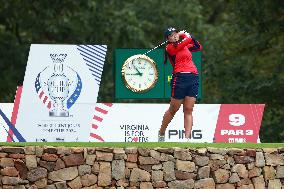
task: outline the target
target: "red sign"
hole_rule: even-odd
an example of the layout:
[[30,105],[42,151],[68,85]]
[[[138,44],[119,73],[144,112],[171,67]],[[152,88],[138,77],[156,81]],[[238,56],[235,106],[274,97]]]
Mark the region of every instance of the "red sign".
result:
[[262,117],[264,109],[265,104],[221,104],[220,111],[218,117],[216,129],[215,128],[214,142],[237,143],[249,142],[253,143],[257,143],[258,138],[259,134],[259,130],[261,125]]

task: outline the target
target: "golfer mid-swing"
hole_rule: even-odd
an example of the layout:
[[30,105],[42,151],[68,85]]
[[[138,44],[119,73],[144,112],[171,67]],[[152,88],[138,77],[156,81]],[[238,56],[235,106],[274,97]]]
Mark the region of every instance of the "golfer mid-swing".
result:
[[165,55],[165,64],[168,57],[173,67],[171,86],[171,98],[170,105],[168,109],[165,113],[163,117],[162,124],[158,134],[158,141],[161,142],[165,141],[165,132],[167,127],[182,104],[183,104],[184,120],[185,138],[190,139],[193,122],[193,118],[192,114],[194,105],[195,104],[198,93],[199,80],[198,71],[193,61],[191,52],[198,51],[202,49],[201,44],[188,34],[184,31],[179,31],[174,28],[170,27],[165,31],[164,35],[168,42],[166,46]]

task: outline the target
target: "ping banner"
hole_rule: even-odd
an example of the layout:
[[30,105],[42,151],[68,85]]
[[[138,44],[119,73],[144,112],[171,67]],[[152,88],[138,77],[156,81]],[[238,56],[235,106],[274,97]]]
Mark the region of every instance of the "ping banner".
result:
[[[215,142],[236,143],[243,143],[248,142],[255,143],[259,142],[259,131],[261,124],[262,117],[265,104],[197,104],[194,106],[193,117],[193,127],[190,142],[202,143],[207,142],[211,143]],[[169,105],[165,104],[118,104],[98,103],[95,108],[92,124],[92,129],[90,135],[90,141],[123,142],[158,142],[158,133],[162,120],[163,115]],[[183,108],[181,107],[166,130],[166,142],[185,142],[183,123]]]
[[[93,120],[85,127],[89,128],[89,133],[84,132],[85,136],[82,135],[82,139],[88,137],[90,142],[154,142],[158,141],[158,132],[164,112],[169,106],[166,104],[126,104],[99,103],[91,105],[93,111],[89,116]],[[248,142],[255,143],[259,142],[259,131],[261,124],[262,116],[264,109],[264,104],[196,104],[194,108],[193,115],[194,119],[191,142],[201,143],[206,142],[211,143],[215,142],[236,143],[243,143]],[[24,138],[28,138],[28,142],[40,141],[53,142],[52,136],[63,138],[67,138],[69,133],[65,132],[45,132],[44,127],[40,131],[40,137],[31,132],[27,135],[22,134],[15,128],[11,130],[9,121],[1,119],[1,125],[0,132],[7,134],[1,138],[3,142],[7,135],[13,139],[13,141],[19,141]],[[187,142],[184,138],[183,117],[182,106],[168,127],[166,133],[166,142]],[[0,108],[9,116],[12,108],[12,103],[4,106],[0,104]],[[41,140],[31,140],[29,135],[34,135],[41,138]],[[16,117],[16,110],[15,105],[12,114],[12,119]],[[76,131],[80,133],[81,128]],[[9,136],[8,133],[8,129],[10,129]],[[84,141],[82,140],[73,140],[76,141]],[[26,127],[27,131],[30,128]]]
[[97,103],[97,98],[107,49],[106,45],[58,45],[34,44],[31,45],[23,84],[23,88],[15,125],[17,129],[26,141],[89,141],[88,137],[90,130],[89,126],[91,119],[91,115],[93,112],[93,104]]

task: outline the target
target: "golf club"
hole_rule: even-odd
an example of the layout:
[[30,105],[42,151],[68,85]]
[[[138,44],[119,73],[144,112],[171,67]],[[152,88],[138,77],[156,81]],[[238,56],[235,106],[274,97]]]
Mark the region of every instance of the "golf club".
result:
[[[142,55],[145,55],[156,49],[161,46],[165,44],[166,42],[167,44],[167,40],[163,42],[157,46],[151,49]],[[191,36],[186,30],[182,30],[182,32],[183,32],[187,35],[191,37]]]
[[159,47],[163,45],[167,42],[167,40],[163,42],[157,46],[151,49],[142,55],[145,55],[149,53]]

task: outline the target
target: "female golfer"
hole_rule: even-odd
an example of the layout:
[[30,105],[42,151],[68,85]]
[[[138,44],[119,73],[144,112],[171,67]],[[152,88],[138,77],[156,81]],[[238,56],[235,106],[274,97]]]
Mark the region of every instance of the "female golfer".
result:
[[158,141],[161,142],[165,141],[165,132],[167,127],[182,104],[183,104],[184,120],[185,138],[190,139],[193,122],[193,118],[192,114],[194,105],[195,104],[198,93],[199,80],[198,71],[193,61],[191,52],[198,51],[202,49],[201,45],[194,39],[189,34],[184,31],[179,31],[171,27],[166,30],[164,34],[168,42],[166,46],[165,53],[165,63],[168,57],[171,63],[173,68],[171,84],[171,98],[170,105],[168,109],[165,113],[163,117],[162,123],[158,135]]

